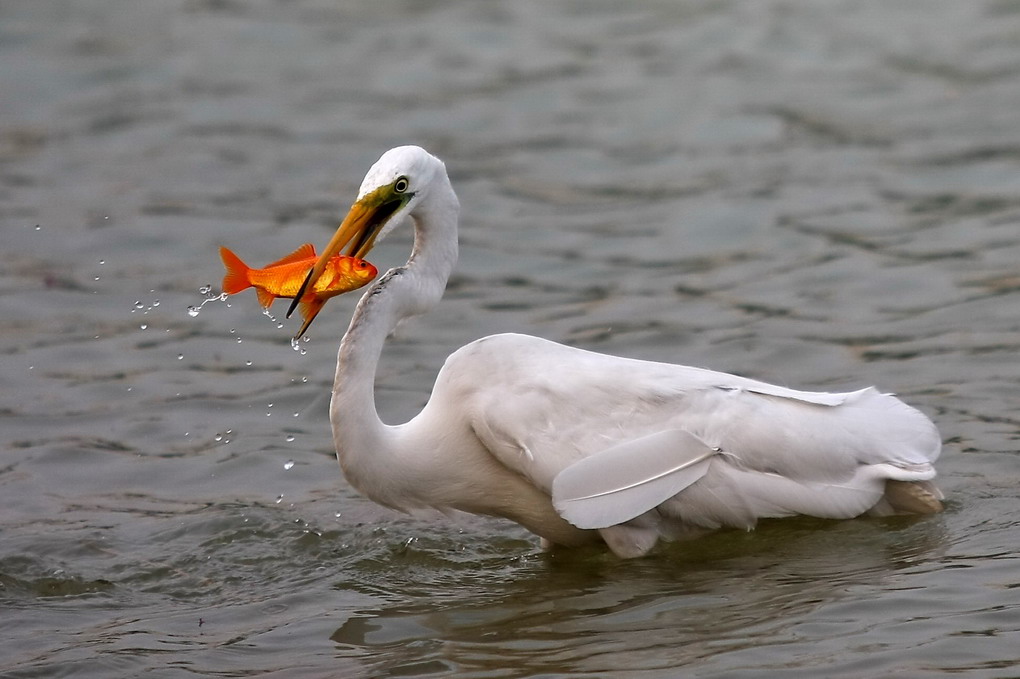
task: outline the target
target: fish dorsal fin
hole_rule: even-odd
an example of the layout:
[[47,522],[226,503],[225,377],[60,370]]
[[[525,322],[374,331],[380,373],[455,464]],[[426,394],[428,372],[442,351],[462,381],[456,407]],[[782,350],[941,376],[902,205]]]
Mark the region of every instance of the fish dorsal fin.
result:
[[711,458],[719,452],[691,433],[681,430],[665,430],[643,437],[623,442],[578,461],[562,470],[553,480],[552,497],[554,506],[561,516],[580,529],[604,528],[626,522],[657,506],[701,478],[707,471]]
[[316,257],[315,246],[311,243],[305,243],[294,251],[279,260],[266,265],[266,268],[292,263]]

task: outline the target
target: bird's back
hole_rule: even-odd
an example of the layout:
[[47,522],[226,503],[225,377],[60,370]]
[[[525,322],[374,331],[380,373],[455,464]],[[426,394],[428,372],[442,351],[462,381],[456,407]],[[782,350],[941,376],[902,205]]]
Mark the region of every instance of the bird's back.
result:
[[[931,479],[942,442],[930,419],[895,397],[869,388],[847,393],[805,392],[704,369],[602,355],[524,335],[509,334],[487,337],[470,344],[450,356],[436,384],[437,395],[460,403],[470,426],[489,453],[551,495],[555,478],[573,464],[619,445],[661,431],[685,431],[719,453],[706,465],[703,476],[668,502],[647,507],[689,524],[713,527],[724,525],[751,527],[758,518],[796,514],[848,518],[865,512],[881,501],[886,479],[916,481]],[[640,458],[651,476],[673,464],[670,451]]]

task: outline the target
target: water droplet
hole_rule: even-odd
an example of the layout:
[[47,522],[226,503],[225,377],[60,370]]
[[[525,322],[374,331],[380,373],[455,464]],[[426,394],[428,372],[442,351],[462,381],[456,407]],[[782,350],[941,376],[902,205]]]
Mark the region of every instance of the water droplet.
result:
[[160,301],[158,299],[153,301],[151,306],[153,307],[157,307],[160,305]]
[[201,311],[200,307],[189,305],[187,311],[188,315],[192,317],[197,317]]
[[41,226],[40,225],[36,225],[34,228],[35,231],[39,231],[41,230]]
[[184,356],[183,354],[178,354],[177,356],[177,360],[183,360]]
[[140,325],[140,329],[142,330],[146,330],[148,327],[148,325],[143,323],[143,324]]
[[95,281],[99,281],[100,280],[100,276],[94,276],[93,280]]
[[285,470],[289,470],[294,467],[295,464],[293,460],[289,460],[283,465]]
[[134,309],[139,310],[143,308],[144,308],[144,304],[139,300],[135,300],[137,301],[134,304]]
[[210,283],[199,288],[199,293],[203,295],[205,295],[209,294],[212,290],[212,286]]
[[300,413],[298,412],[294,412],[292,416],[296,418],[299,417]]
[[308,381],[308,377],[307,376],[303,376],[301,379],[302,382],[305,383]]
[[301,349],[298,338],[291,337],[291,346],[294,351],[300,351]]
[[219,442],[223,440],[223,435],[221,434],[216,434],[214,437],[214,441]]
[[100,265],[105,265],[106,261],[104,259],[100,259],[99,262]]
[[275,504],[279,504],[281,503],[283,499],[283,495],[281,493],[277,498],[275,502],[277,503]]
[[291,442],[295,441],[295,436],[293,435],[288,435],[284,438],[287,442]]
[[341,518],[342,514],[340,511],[336,511],[334,515],[337,519]]
[[237,339],[237,343],[242,343],[242,338],[238,337]]
[[[246,366],[250,366],[253,364],[252,360],[246,360],[245,363]],[[239,342],[241,341],[239,340],[238,340]]]
[[269,403],[268,402],[267,407],[272,408],[274,404],[275,403]]

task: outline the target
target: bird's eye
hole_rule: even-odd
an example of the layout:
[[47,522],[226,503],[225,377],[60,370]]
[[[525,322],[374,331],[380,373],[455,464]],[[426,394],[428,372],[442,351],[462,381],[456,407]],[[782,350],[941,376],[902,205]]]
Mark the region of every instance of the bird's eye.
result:
[[396,193],[404,193],[408,190],[409,186],[409,182],[406,177],[400,176],[394,183],[393,188]]

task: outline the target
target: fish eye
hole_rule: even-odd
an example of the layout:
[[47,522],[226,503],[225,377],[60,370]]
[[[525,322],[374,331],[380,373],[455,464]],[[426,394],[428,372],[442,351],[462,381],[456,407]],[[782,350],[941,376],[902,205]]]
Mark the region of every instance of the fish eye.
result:
[[403,176],[401,176],[394,182],[393,186],[393,190],[397,193],[405,193],[409,188],[409,182],[407,178]]

